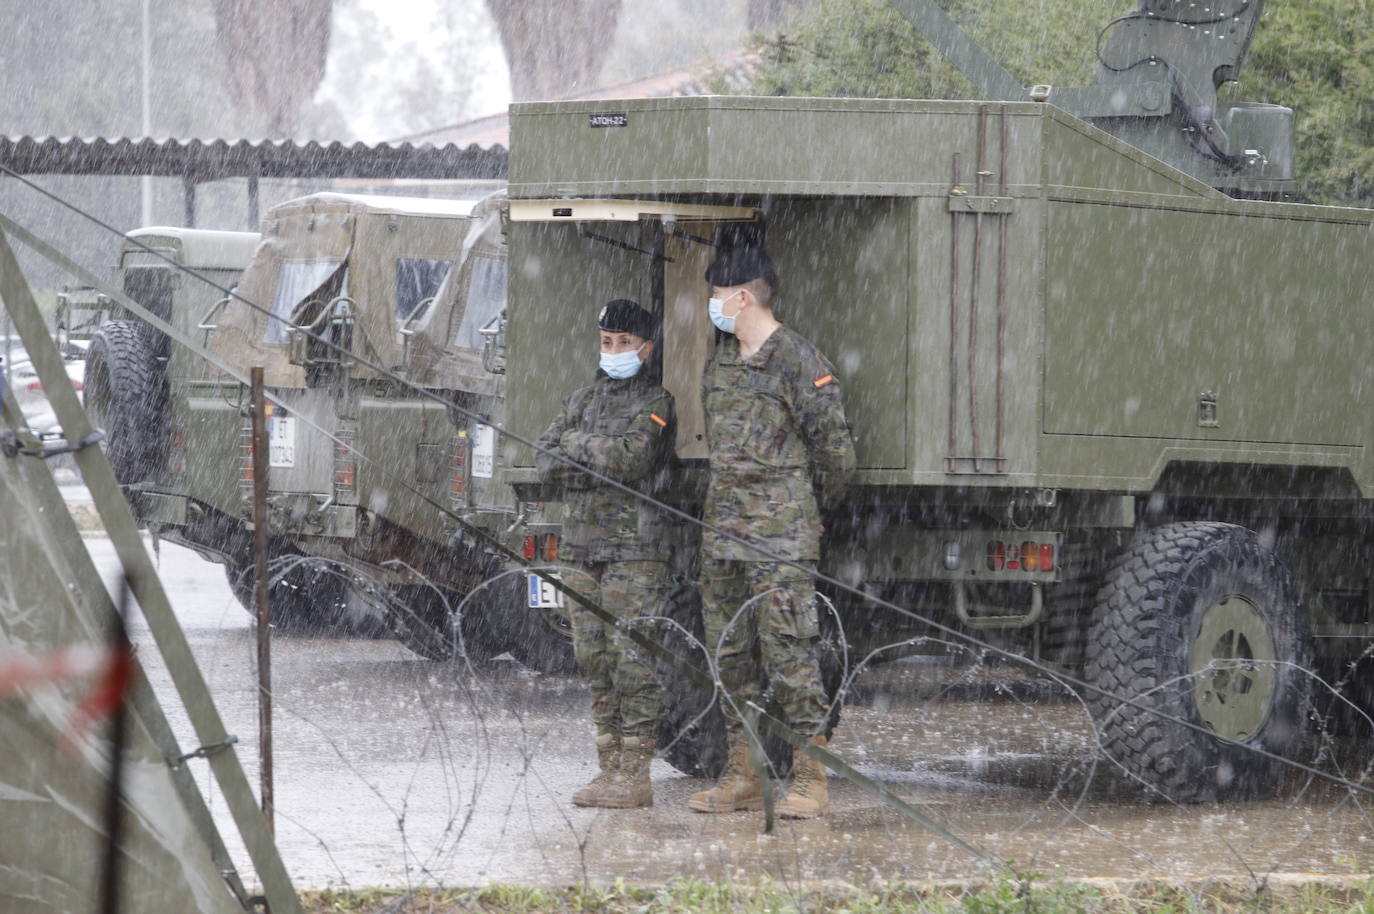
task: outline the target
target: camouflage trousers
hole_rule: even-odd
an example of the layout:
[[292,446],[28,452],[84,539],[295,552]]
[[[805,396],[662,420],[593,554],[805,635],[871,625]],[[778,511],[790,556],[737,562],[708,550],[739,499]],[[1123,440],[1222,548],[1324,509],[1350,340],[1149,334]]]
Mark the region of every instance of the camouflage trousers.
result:
[[[580,672],[592,694],[592,717],[598,732],[650,738],[655,736],[662,705],[661,690],[653,671],[653,660],[637,650],[622,628],[610,629],[590,611],[569,600],[575,657]],[[660,561],[618,561],[594,563],[578,566],[584,574],[567,575],[568,583],[641,634],[657,639],[658,624],[633,621],[662,615],[668,580],[667,564]]]
[[[770,690],[791,726],[807,736],[823,733],[827,721],[828,705],[820,675],[818,649],[819,624],[813,583],[804,571],[779,563],[703,559],[701,589],[707,650],[716,658],[723,687],[738,705],[748,700],[763,706]],[[727,701],[723,706],[728,729],[736,730],[742,725],[737,712]]]

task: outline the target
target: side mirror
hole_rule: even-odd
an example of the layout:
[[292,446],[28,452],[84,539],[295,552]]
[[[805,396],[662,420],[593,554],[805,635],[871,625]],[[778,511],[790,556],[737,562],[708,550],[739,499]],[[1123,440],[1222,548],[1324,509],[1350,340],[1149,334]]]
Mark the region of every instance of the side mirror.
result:
[[211,323],[212,318],[229,303],[231,297],[225,296],[217,301],[201,318],[196,328],[204,332],[202,347],[208,347],[211,334],[217,329],[217,323]]
[[402,340],[402,353],[401,364],[393,367],[394,372],[408,372],[411,354],[410,348],[411,340],[415,333],[414,324],[426,315],[435,300],[436,296],[431,296],[420,301],[402,324],[399,330]]
[[483,354],[483,366],[489,373],[501,375],[505,373],[506,359],[506,343],[505,338],[506,320],[504,309],[480,328],[477,332],[484,337]]
[[[345,296],[338,296],[322,308],[308,325],[302,326],[294,323],[289,329],[289,359],[291,363],[305,367],[352,364],[352,359],[346,354],[351,353],[355,308],[353,300]],[[296,315],[306,312],[312,302],[308,301],[296,309]],[[327,345],[315,338],[324,336],[332,345]]]

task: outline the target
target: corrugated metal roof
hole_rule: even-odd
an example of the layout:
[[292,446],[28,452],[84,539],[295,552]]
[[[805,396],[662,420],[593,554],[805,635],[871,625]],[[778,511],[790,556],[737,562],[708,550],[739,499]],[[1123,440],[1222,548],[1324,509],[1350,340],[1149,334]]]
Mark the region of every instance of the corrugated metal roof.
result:
[[185,177],[197,182],[233,177],[294,178],[312,177],[458,179],[505,179],[507,171],[507,149],[503,146],[413,145],[409,143],[354,144],[282,141],[121,138],[22,137],[0,137],[0,164],[22,174],[117,175],[143,175]]

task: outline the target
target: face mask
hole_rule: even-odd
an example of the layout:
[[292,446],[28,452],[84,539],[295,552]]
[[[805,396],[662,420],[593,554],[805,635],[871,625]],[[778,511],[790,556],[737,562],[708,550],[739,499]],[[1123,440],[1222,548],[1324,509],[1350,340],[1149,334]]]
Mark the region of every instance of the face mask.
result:
[[726,316],[723,312],[724,303],[740,293],[738,291],[723,299],[711,298],[708,302],[708,314],[713,324],[724,333],[735,334],[735,324],[738,313],[734,316]]
[[600,367],[610,377],[614,379],[627,379],[637,374],[643,364],[638,355],[638,349],[614,354],[602,353],[600,357]]

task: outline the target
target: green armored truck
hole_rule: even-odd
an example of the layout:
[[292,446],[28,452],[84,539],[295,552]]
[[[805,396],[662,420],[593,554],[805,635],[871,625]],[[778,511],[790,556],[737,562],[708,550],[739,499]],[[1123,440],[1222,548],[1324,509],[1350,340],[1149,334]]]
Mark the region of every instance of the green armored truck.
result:
[[[191,548],[207,560],[224,565],[234,594],[246,606],[252,606],[252,536],[242,508],[242,416],[248,405],[247,392],[212,365],[103,296],[75,290],[60,296],[56,320],[59,339],[89,339],[84,383],[93,391],[84,401],[94,424],[105,432],[105,451],[140,523],[159,538]],[[235,287],[262,239],[255,233],[150,226],[130,232],[116,264],[116,282],[128,296],[202,344],[214,328],[208,323],[227,301],[222,290]],[[284,626],[309,627],[341,623],[345,592],[342,578],[278,541],[270,590],[276,620]]]
[[[235,290],[270,313],[229,298],[204,322],[212,353],[236,366],[264,365],[265,384],[275,401],[269,408],[269,522],[274,551],[300,554],[338,571],[339,598],[381,605],[402,642],[427,658],[452,657],[459,642],[449,626],[463,595],[483,580],[489,562],[480,551],[448,548],[459,525],[449,517],[491,498],[491,432],[485,423],[470,421],[452,405],[485,416],[499,407],[500,379],[483,368],[480,329],[498,316],[505,303],[505,255],[498,197],[475,203],[468,201],[323,193],[280,204],[265,216],[263,239]],[[252,474],[248,415],[234,404],[236,447],[230,450],[239,517],[249,518]],[[483,624],[480,604],[463,613],[463,645],[471,656],[491,655],[506,648]],[[395,375],[437,396],[425,398],[395,379]],[[245,568],[229,567],[230,575],[246,580]]]
[[[966,69],[998,102],[718,97],[518,104],[512,108],[509,241],[512,265],[504,357],[507,426],[534,440],[567,392],[589,381],[592,365],[580,358],[601,302],[632,297],[662,316],[661,376],[678,403],[680,482],[668,500],[690,511],[700,498],[705,470],[699,372],[713,343],[703,271],[736,224],[762,236],[782,278],[778,318],[818,344],[836,368],[860,464],[845,507],[825,519],[822,572],[853,589],[821,586],[839,609],[826,641],[831,672],[938,646],[952,638],[866,594],[1063,671],[1081,682],[1107,755],[1147,787],[1178,801],[1244,796],[1272,789],[1283,768],[1272,756],[1311,760],[1315,669],[1331,678],[1370,644],[1374,421],[1361,393],[1374,388],[1366,266],[1374,256],[1374,212],[1279,202],[1292,185],[1291,111],[1216,102],[1216,87],[1236,74],[1260,5],[1248,3],[1206,25],[1165,16],[1148,0],[1116,23],[1098,85],[1073,91],[996,81],[982,56]],[[556,540],[560,491],[539,484],[530,449],[507,439],[499,450],[500,477],[513,488],[524,525],[510,535],[536,557]],[[930,3],[896,3],[953,55],[966,39]],[[694,739],[700,769],[719,765],[709,734]],[[531,576],[528,605],[552,607],[557,596]]]
[[[462,595],[486,577],[491,560],[476,548],[450,548],[461,516],[482,505],[482,521],[493,525],[511,512],[496,505],[491,426],[467,418],[499,411],[501,380],[483,367],[481,329],[496,319],[505,303],[505,256],[498,196],[481,202],[319,193],[272,208],[259,234],[154,228],[134,231],[122,251],[119,272],[125,292],[242,373],[263,364],[270,396],[269,502],[271,590],[274,619],[287,626],[356,629],[382,613],[403,642],[429,658],[452,657],[459,640],[452,624]],[[232,590],[247,609],[252,607],[251,498],[248,392],[239,382],[130,315],[110,313],[92,337],[87,373],[94,421],[106,431],[106,449],[143,525],[224,565]],[[479,601],[463,613],[463,646],[471,656],[491,655],[507,647],[484,623]],[[407,391],[393,373],[437,395],[438,403]],[[208,283],[176,270],[179,265],[206,277]]]
[[[232,456],[237,445],[236,420],[217,421],[217,413],[228,413],[217,372],[163,334],[102,296],[66,294],[58,304],[58,337],[88,337],[84,402],[94,425],[104,430],[106,454],[140,521],[163,538],[190,547],[212,561],[243,560],[250,543],[240,519],[237,465],[226,465],[227,480],[210,469],[190,473],[183,451],[187,439],[208,440],[207,454]],[[149,226],[132,232],[118,254],[115,283],[131,298],[184,333],[196,335],[197,324],[231,286],[249,262],[260,238],[254,233]],[[196,279],[182,268],[209,279],[209,283]]]

